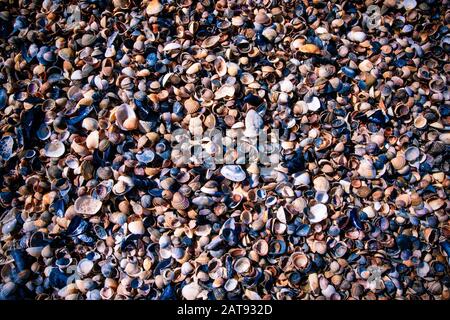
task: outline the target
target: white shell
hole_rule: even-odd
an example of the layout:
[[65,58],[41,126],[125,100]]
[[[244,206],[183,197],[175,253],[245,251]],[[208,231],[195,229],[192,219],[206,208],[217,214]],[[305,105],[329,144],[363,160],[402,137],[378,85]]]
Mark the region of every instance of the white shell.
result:
[[128,230],[133,234],[141,235],[145,233],[145,228],[142,220],[141,219],[130,222],[128,225]]
[[185,285],[182,289],[182,296],[187,300],[195,300],[201,291],[201,287],[195,282],[192,282],[192,283]]
[[247,137],[254,137],[258,136],[259,132],[259,129],[261,129],[263,125],[263,121],[262,117],[254,110],[252,109],[247,112],[245,120],[245,128],[244,135]]
[[97,213],[101,208],[102,207],[102,203],[100,200],[96,199],[91,196],[87,195],[77,198],[77,199],[74,204],[75,211],[80,214],[93,215]]
[[316,111],[320,109],[321,105],[320,101],[318,97],[313,97],[311,101],[309,102],[305,102],[309,111]]
[[367,36],[364,32],[360,31],[351,31],[347,34],[347,38],[351,41],[358,42],[362,42],[366,40]]
[[50,157],[57,158],[63,155],[65,151],[65,147],[63,143],[62,142],[57,140],[53,140],[53,141],[49,143],[45,146],[44,151],[45,156]]
[[323,204],[320,203],[315,205],[310,208],[310,214],[309,221],[312,223],[318,223],[324,220],[328,217],[327,208],[327,206]]
[[228,179],[232,181],[238,182],[243,181],[246,177],[246,175],[243,169],[238,165],[226,165],[222,167],[220,171],[223,176]]

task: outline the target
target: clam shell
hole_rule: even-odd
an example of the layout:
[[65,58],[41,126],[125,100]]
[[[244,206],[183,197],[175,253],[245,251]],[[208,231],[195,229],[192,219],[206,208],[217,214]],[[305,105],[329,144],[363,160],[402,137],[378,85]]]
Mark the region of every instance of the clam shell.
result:
[[201,46],[204,48],[211,48],[215,46],[219,41],[220,40],[220,36],[216,35],[215,36],[211,36],[207,38],[202,42]]
[[410,162],[412,162],[418,159],[420,155],[420,151],[419,148],[415,147],[409,147],[405,152],[405,159]]
[[308,256],[300,252],[296,252],[291,255],[291,260],[294,266],[297,270],[303,270],[307,267],[309,263],[309,259]]
[[214,62],[214,67],[217,74],[221,77],[225,76],[227,73],[227,66],[226,62],[224,58],[220,56],[218,56]]
[[358,170],[358,174],[367,179],[374,179],[376,176],[376,171],[372,163],[369,161],[365,159],[362,159],[360,162]]
[[330,185],[329,182],[326,177],[322,176],[317,176],[319,177],[314,178],[313,184],[315,189],[318,191],[322,191],[326,192],[330,189]]
[[404,156],[402,155],[397,155],[395,158],[391,159],[391,163],[394,168],[398,170],[399,169],[403,168],[406,164],[406,160]]
[[116,122],[119,128],[126,131],[133,130],[137,129],[138,125],[138,119],[136,115],[136,114],[131,106],[127,104],[123,104],[118,107],[117,108],[115,112]]
[[93,131],[87,136],[86,141],[86,147],[89,149],[97,149],[99,146],[99,133],[96,129],[95,131]]
[[328,217],[328,211],[327,206],[321,203],[314,205],[310,208],[310,214],[308,220],[309,218],[310,223],[318,223],[324,220]]
[[240,182],[244,180],[245,180],[246,176],[245,171],[238,165],[225,165],[221,168],[220,172],[225,178],[235,182]]
[[350,41],[357,42],[362,42],[366,40],[367,36],[364,32],[360,31],[349,31],[351,32],[347,33],[347,37]]
[[244,257],[240,257],[234,264],[234,270],[238,273],[240,274],[245,273],[249,270],[251,266],[251,262],[248,258]]
[[321,52],[320,48],[313,44],[305,44],[299,47],[299,51],[303,53],[314,54],[320,54]]
[[80,214],[90,215],[94,215],[95,214],[100,210],[102,206],[102,202],[100,200],[96,199],[91,196],[87,195],[77,198],[74,204],[75,211]]
[[200,105],[197,101],[192,98],[188,98],[184,103],[184,108],[186,109],[187,113],[191,114],[196,112],[200,109]]
[[156,15],[162,11],[164,7],[163,6],[160,2],[159,0],[149,0],[146,9],[146,14],[152,16]]
[[77,266],[77,272],[81,275],[85,276],[89,274],[92,270],[94,266],[94,262],[88,259],[81,259]]
[[173,207],[178,210],[186,210],[189,206],[189,200],[179,192],[175,192],[172,199],[172,203],[171,201]]
[[58,158],[62,156],[65,152],[65,147],[63,143],[61,141],[57,140],[53,140],[53,141],[47,144],[44,149],[44,153],[46,157]]
[[202,290],[200,286],[195,281],[184,286],[181,291],[182,296],[187,300],[195,300],[198,296]]
[[252,109],[247,112],[245,119],[245,128],[244,135],[248,137],[254,137],[258,136],[259,132],[259,131],[262,127],[264,123],[262,117],[254,110]]
[[128,228],[129,232],[133,234],[140,235],[144,234],[146,230],[145,229],[143,222],[141,219],[137,219],[133,221],[132,220],[129,224],[128,222]]

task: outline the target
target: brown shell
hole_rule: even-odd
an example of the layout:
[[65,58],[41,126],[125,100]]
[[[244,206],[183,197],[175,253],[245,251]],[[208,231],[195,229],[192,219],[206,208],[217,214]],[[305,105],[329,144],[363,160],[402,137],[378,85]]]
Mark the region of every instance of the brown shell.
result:
[[192,114],[196,112],[200,109],[200,105],[197,101],[192,98],[188,98],[184,103],[184,107],[189,114]]
[[178,192],[177,192],[173,194],[173,195],[171,203],[174,208],[178,210],[186,210],[189,206],[190,203],[189,202],[188,198],[187,198],[180,193]]

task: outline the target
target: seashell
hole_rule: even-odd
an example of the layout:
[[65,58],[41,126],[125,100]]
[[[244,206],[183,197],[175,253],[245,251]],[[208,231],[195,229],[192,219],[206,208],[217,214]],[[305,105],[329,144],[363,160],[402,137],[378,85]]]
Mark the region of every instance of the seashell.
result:
[[294,86],[291,81],[285,79],[279,83],[280,87],[280,90],[283,92],[289,93],[293,91],[294,90]]
[[374,179],[376,176],[376,171],[371,162],[365,159],[362,159],[360,162],[358,169],[358,174],[367,179]]
[[308,256],[300,252],[296,252],[292,254],[290,258],[294,266],[297,270],[304,270],[308,267],[309,263],[309,259]]
[[173,207],[178,210],[186,210],[189,206],[189,200],[179,192],[175,192],[172,199],[172,203],[171,201]]
[[92,261],[88,259],[81,259],[77,266],[77,273],[84,276],[88,275],[93,269],[94,265],[93,261]]
[[39,128],[36,133],[36,135],[39,139],[44,141],[50,138],[51,134],[51,128],[45,124],[42,124]]
[[214,68],[219,76],[222,77],[226,75],[227,73],[228,67],[227,69],[227,64],[224,58],[220,56],[218,56],[214,62]]
[[159,14],[163,9],[164,8],[162,4],[161,4],[159,0],[149,0],[145,11],[147,15],[152,16]]
[[247,112],[245,119],[245,128],[244,135],[248,137],[255,137],[259,135],[259,130],[262,128],[263,124],[263,120],[261,117],[255,110],[252,109]]
[[417,5],[417,1],[415,0],[404,0],[402,4],[403,4],[403,7],[407,10],[413,10]]
[[200,109],[200,104],[195,100],[192,98],[188,98],[184,103],[184,107],[186,110],[188,114],[192,114],[196,112]]
[[114,194],[118,195],[122,195],[127,193],[128,192],[134,187],[134,184],[131,178],[126,176],[120,176],[118,179],[117,183],[113,186],[112,190]]
[[318,191],[322,191],[326,192],[330,189],[330,185],[328,180],[323,176],[319,176],[315,178],[314,178],[313,182],[314,188],[315,189]]
[[310,176],[308,172],[303,172],[299,173],[296,173],[293,175],[294,183],[295,186],[306,186],[310,185],[311,181]]
[[137,129],[138,125],[138,119],[133,109],[127,104],[123,104],[116,108],[115,114],[116,120],[116,125],[123,130],[130,131],[128,130],[133,130]]
[[427,123],[427,119],[421,115],[420,115],[414,119],[414,126],[419,129],[422,129],[426,127]]
[[242,257],[235,261],[234,265],[234,269],[238,274],[242,274],[248,272],[251,266],[251,262],[248,258],[244,257]]
[[201,45],[204,48],[211,48],[215,46],[219,41],[220,40],[220,36],[216,35],[215,36],[211,36],[207,38],[204,40],[203,41]]
[[359,69],[363,72],[369,72],[373,69],[373,65],[371,61],[369,60],[363,60],[358,66]]
[[192,75],[200,71],[201,69],[201,64],[199,63],[195,63],[193,64],[186,70],[186,74],[191,75]]
[[99,133],[96,129],[95,131],[93,131],[87,136],[86,141],[86,147],[89,149],[97,149],[99,146]]
[[232,85],[224,84],[226,85],[221,86],[215,93],[215,99],[217,100],[227,98],[231,98],[234,96],[236,88]]
[[415,147],[410,147],[405,151],[405,155],[404,156],[407,161],[411,162],[417,160],[420,155],[420,151],[419,148]]
[[310,214],[308,220],[309,218],[310,223],[318,223],[324,220],[328,217],[328,210],[326,205],[319,203],[320,204],[313,205],[310,209]]
[[316,54],[321,54],[321,52],[320,48],[313,44],[305,44],[299,47],[299,51],[303,53]]
[[395,158],[391,159],[391,163],[394,168],[398,170],[399,169],[403,168],[406,164],[406,160],[404,156],[402,155],[397,155]]
[[101,201],[90,196],[86,195],[87,196],[82,196],[76,199],[75,203],[74,204],[75,211],[80,214],[90,215],[94,215],[100,210],[102,206],[102,202]]
[[311,97],[313,98],[308,102],[305,101],[307,107],[309,111],[314,111],[312,112],[319,110],[321,107],[321,103],[319,99],[320,98],[315,97]]
[[88,117],[84,119],[83,118],[82,127],[85,129],[89,131],[93,131],[98,130],[98,122],[97,120],[93,118]]
[[153,161],[155,157],[155,153],[150,149],[147,148],[141,151],[136,154],[136,159],[140,162],[144,163],[145,164],[151,163]]
[[184,286],[181,291],[182,296],[187,300],[195,300],[199,295],[202,290],[200,286],[195,282],[193,282]]
[[141,235],[145,233],[145,231],[146,231],[142,220],[137,218],[137,219],[134,220],[128,223],[128,229],[130,233],[137,235]]
[[225,165],[221,168],[220,172],[225,178],[235,182],[240,182],[244,180],[245,180],[246,176],[245,171],[238,165]]
[[366,40],[367,36],[364,32],[360,31],[351,31],[347,33],[347,37],[350,41],[357,42],[362,42]]
[[58,158],[62,156],[65,152],[65,148],[64,144],[60,141],[56,140],[53,140],[44,147],[44,153],[46,157]]

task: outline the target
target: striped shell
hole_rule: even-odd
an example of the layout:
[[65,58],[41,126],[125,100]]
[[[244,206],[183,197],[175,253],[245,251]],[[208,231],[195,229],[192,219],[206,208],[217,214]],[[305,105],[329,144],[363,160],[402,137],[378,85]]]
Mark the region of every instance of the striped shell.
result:
[[188,208],[189,206],[189,200],[179,192],[176,192],[173,196],[172,201],[172,203],[171,201],[173,207],[178,210],[184,210]]
[[187,112],[190,114],[197,112],[200,108],[200,104],[195,100],[191,98],[189,98],[184,102],[184,106]]

